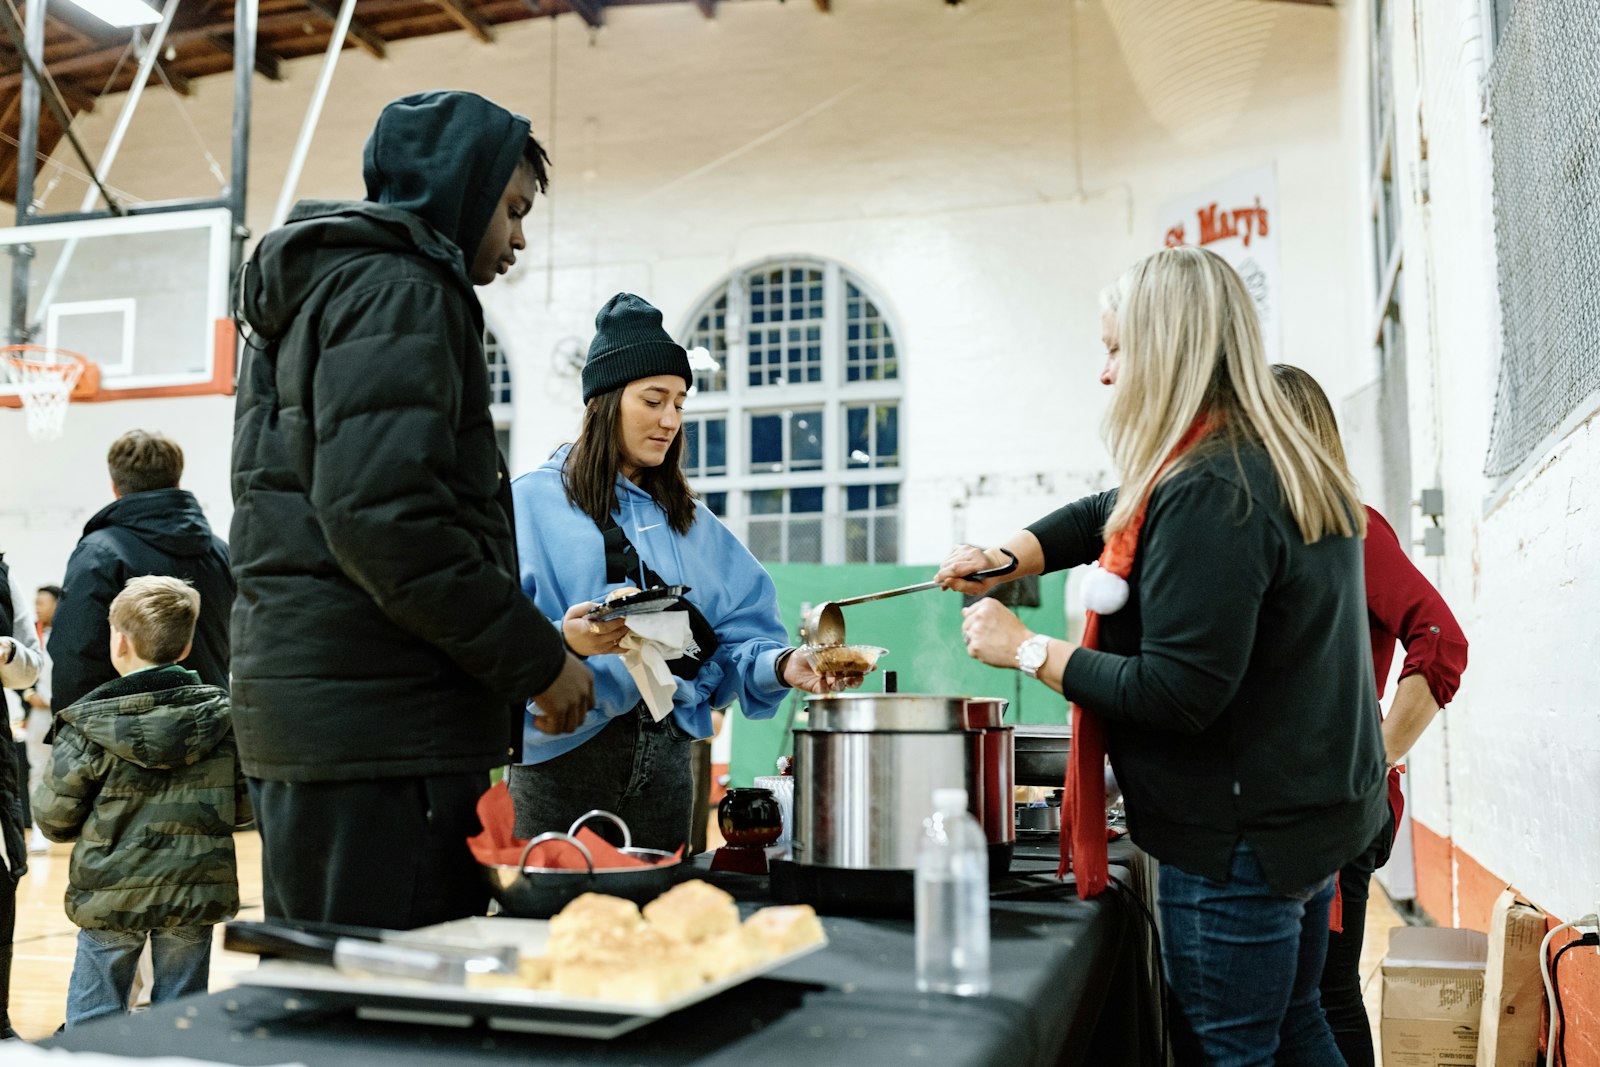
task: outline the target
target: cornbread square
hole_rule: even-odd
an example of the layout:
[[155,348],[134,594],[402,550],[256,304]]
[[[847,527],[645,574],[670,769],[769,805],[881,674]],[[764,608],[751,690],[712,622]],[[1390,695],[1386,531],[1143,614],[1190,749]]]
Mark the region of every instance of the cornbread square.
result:
[[590,944],[577,954],[553,958],[552,989],[565,995],[640,1003],[654,1003],[669,999],[700,984],[701,979],[692,957],[683,945],[669,940],[646,925],[641,924],[624,940],[607,940],[600,944]]
[[739,928],[739,915],[737,905],[728,893],[703,881],[691,880],[677,885],[645,906],[642,915],[652,927],[671,939],[692,945]]
[[585,893],[574,899],[549,921],[548,953],[554,959],[561,959],[613,955],[625,956],[632,941],[639,932],[647,929],[637,905],[630,901],[601,894]]
[[755,932],[741,926],[699,942],[691,948],[701,977],[709,983],[759,964],[768,956],[765,944]]
[[768,907],[758,910],[745,921],[745,928],[753,933],[765,947],[769,956],[778,956],[827,939],[813,908],[806,904]]

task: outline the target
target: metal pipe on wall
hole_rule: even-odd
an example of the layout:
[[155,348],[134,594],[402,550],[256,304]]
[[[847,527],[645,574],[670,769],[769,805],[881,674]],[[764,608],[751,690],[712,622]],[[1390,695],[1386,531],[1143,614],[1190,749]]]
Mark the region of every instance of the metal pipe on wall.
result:
[[[35,70],[43,61],[44,30],[47,0],[28,0],[25,9],[24,48],[36,63],[22,63],[21,97],[17,151],[17,182],[15,198],[15,225],[25,225],[33,211],[32,205],[36,175],[41,89]],[[34,252],[30,245],[22,244],[13,248],[9,331],[11,343],[20,344],[30,342],[28,315],[31,262]]]
[[251,127],[252,82],[255,65],[259,0],[236,0],[234,39],[234,101],[230,179],[227,194],[233,221],[232,250],[230,261],[230,281],[236,278],[243,259],[244,244],[249,235],[246,219],[246,204],[248,184],[249,146]]

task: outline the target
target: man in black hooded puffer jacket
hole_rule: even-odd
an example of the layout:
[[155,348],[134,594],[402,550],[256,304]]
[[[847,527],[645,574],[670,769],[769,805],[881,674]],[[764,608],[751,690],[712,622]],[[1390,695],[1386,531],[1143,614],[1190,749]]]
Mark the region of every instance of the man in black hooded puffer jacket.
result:
[[524,244],[521,221],[546,185],[545,157],[526,120],[470,92],[426,92],[387,105],[365,148],[366,202],[301,202],[283,227],[265,236],[239,282],[240,313],[252,331],[239,384],[234,439],[232,548],[238,595],[233,615],[233,721],[262,836],[266,910],[269,917],[407,928],[483,912],[487,898],[464,839],[478,828],[474,807],[491,767],[505,764],[524,701],[533,698],[554,728],[576,722],[593,704],[591,675],[520,589],[504,473],[490,416],[482,311],[473,289],[505,273]]

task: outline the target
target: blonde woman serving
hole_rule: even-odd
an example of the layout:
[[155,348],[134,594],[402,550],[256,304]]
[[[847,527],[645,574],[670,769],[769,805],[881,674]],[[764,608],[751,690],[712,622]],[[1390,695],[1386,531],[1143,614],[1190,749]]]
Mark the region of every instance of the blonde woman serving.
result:
[[[1175,999],[1211,1065],[1342,1064],[1317,997],[1335,871],[1368,847],[1385,813],[1384,758],[1378,727],[1362,578],[1365,514],[1351,479],[1297,419],[1273,386],[1251,297],[1228,264],[1204,250],[1178,247],[1147,257],[1123,276],[1113,295],[1105,338],[1117,383],[1105,430],[1123,489],[1076,501],[1006,542],[1027,574],[1098,562],[1084,588],[1090,620],[1081,645],[1029,632],[1016,616],[990,598],[966,610],[964,634],[969,654],[992,666],[1025,670],[1075,703],[1075,732],[1063,833],[1082,895],[1106,883],[1100,753],[1107,752],[1122,786],[1132,838],[1159,861],[1163,961]],[[961,545],[938,573],[947,586],[973,593],[989,587],[963,579],[1000,555]]]

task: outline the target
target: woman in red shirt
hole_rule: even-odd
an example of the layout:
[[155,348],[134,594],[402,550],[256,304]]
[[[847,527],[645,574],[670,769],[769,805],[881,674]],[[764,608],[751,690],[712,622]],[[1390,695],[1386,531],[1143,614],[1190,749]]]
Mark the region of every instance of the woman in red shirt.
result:
[[[1387,763],[1390,817],[1368,850],[1341,869],[1321,987],[1322,1004],[1338,1045],[1350,1067],[1372,1067],[1374,1060],[1370,1028],[1362,998],[1359,967],[1371,874],[1388,860],[1403,805],[1397,765],[1457,689],[1467,660],[1467,640],[1441,595],[1413,564],[1391,526],[1368,505],[1368,530],[1364,545],[1364,565],[1374,673],[1380,699],[1384,693],[1397,641],[1405,647],[1405,660],[1382,732]],[[1315,379],[1299,368],[1279,363],[1272,368],[1277,387],[1327,451],[1339,463],[1348,467],[1331,404]]]

